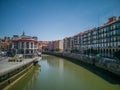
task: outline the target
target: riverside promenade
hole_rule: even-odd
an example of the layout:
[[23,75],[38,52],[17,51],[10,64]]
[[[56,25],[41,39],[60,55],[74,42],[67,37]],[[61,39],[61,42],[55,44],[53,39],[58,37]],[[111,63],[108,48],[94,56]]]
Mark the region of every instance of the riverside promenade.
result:
[[13,75],[17,72],[21,71],[22,70],[26,67],[28,67],[26,66],[36,61],[37,59],[38,61],[38,57],[31,58],[27,59],[23,59],[22,62],[8,62],[9,56],[8,58],[4,58],[6,59],[0,61],[0,81],[2,81],[9,77]]

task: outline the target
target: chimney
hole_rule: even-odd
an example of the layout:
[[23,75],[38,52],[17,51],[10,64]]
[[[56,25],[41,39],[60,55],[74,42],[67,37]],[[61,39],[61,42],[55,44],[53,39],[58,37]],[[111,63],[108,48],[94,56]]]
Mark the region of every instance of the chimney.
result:
[[114,16],[112,17],[110,17],[108,23],[110,23],[116,21],[116,17]]

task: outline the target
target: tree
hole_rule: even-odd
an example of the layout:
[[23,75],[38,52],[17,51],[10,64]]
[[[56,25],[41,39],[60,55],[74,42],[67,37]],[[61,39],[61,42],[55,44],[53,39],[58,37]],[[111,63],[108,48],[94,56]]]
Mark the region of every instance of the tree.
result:
[[61,50],[58,48],[56,48],[55,51],[59,52]]

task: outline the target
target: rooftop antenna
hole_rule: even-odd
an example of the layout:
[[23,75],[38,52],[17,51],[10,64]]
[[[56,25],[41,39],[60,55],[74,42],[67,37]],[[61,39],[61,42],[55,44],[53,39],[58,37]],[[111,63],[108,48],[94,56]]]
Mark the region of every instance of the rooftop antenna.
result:
[[97,27],[101,26],[100,25],[100,20],[99,19],[100,19],[98,14],[98,25]]
[[25,33],[23,29],[22,37],[23,36],[25,36]]

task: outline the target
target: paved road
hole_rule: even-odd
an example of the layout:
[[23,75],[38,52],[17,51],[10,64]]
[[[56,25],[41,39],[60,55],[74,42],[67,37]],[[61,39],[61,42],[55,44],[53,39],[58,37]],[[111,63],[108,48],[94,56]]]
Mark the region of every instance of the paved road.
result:
[[0,61],[6,59],[7,57],[0,56]]

